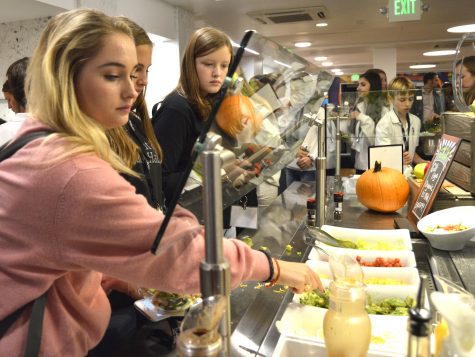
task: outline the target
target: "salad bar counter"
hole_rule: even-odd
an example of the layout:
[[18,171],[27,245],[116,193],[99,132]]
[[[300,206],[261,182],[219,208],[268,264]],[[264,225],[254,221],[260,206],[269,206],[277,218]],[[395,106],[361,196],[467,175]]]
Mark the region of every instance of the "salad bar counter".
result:
[[[343,250],[357,260],[363,268],[368,294],[371,300],[367,308],[373,328],[368,356],[405,356],[407,339],[407,309],[416,297],[420,274],[427,275],[426,284],[427,296],[431,291],[441,290],[434,275],[445,278],[475,294],[475,275],[472,270],[475,257],[475,242],[469,241],[463,250],[450,252],[434,249],[423,236],[410,239],[408,230],[394,230],[394,218],[406,218],[407,206],[394,213],[384,214],[370,211],[360,204],[355,195],[345,194],[342,220],[335,222],[332,214],[327,214],[325,231],[342,240],[352,240],[358,245],[368,245],[362,250],[324,246],[329,250]],[[322,320],[329,297],[322,293],[312,292],[296,295],[284,287],[265,288],[259,284],[248,284],[234,290],[231,295],[232,323],[231,356],[263,356],[324,355]],[[325,287],[329,284],[331,274],[326,256],[304,243],[306,201],[313,193],[313,183],[294,182],[274,203],[261,213],[259,229],[255,235],[242,237],[256,248],[265,247],[284,260],[307,262],[320,276]]]

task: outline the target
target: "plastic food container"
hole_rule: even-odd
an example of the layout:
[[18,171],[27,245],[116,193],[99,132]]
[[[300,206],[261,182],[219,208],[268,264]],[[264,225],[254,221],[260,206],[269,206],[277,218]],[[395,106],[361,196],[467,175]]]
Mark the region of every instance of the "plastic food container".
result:
[[[342,254],[346,254],[353,258],[361,257],[361,261],[366,262],[374,262],[378,258],[383,258],[386,262],[390,259],[399,259],[402,267],[416,267],[416,261],[415,256],[413,251],[406,250],[396,251],[379,251],[361,250],[345,249],[341,249],[335,252]],[[309,259],[314,260],[328,261],[328,256],[318,250],[314,248],[309,255]]]
[[[374,230],[362,229],[346,228],[327,225],[323,225],[321,229],[332,235],[336,239],[352,241],[359,245],[364,245],[363,249],[356,249],[356,251],[373,250],[412,250],[412,245],[409,230],[405,229]],[[334,249],[341,250],[349,250],[345,248],[329,247],[332,251]],[[327,245],[326,244],[324,249],[326,249]]]
[[[287,308],[282,317],[276,324],[281,336],[274,352],[273,356],[326,356],[325,348],[323,340],[323,319],[327,310],[316,307],[290,303]],[[407,316],[392,316],[370,315],[372,330],[372,337],[368,353],[368,356],[405,356],[407,340],[407,334],[406,330],[407,320]]]

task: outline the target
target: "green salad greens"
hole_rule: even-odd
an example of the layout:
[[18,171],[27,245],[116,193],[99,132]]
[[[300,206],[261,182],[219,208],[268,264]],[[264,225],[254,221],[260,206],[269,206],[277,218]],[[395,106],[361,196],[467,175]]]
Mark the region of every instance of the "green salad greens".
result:
[[329,304],[329,290],[325,289],[323,293],[315,290],[313,291],[303,293],[300,297],[300,303],[306,305],[314,306],[324,308],[328,308]]
[[[397,315],[401,316],[408,315],[408,309],[414,306],[415,302],[413,298],[409,297],[405,299],[395,298],[389,298],[383,299],[374,303],[369,295],[366,309],[369,314],[386,315]],[[329,304],[329,292],[327,288],[323,293],[319,291],[314,291],[306,292],[300,295],[299,303],[306,305],[324,308],[328,308]]]

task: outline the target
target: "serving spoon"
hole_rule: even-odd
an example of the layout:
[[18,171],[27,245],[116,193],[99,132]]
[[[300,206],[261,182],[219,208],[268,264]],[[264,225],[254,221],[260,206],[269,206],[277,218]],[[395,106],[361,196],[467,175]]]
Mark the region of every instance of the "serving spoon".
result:
[[307,226],[304,233],[304,242],[308,245],[315,247],[323,251],[323,249],[317,245],[317,241],[331,246],[343,248],[357,249],[357,245],[353,242],[346,240],[341,240],[337,239],[327,232],[318,227]]

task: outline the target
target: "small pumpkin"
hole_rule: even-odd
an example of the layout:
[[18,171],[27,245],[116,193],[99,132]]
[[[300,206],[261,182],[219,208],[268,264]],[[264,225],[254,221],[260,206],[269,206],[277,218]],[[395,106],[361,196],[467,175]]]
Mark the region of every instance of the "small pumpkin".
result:
[[396,170],[389,168],[381,167],[381,162],[376,161],[374,169],[370,169],[361,175],[356,184],[356,195],[361,203],[368,208],[380,212],[393,212],[403,207],[407,200],[409,195],[409,185],[403,174]]
[[252,101],[247,97],[243,95],[229,95],[224,98],[216,115],[216,122],[218,126],[224,133],[233,138],[237,138],[240,133],[244,130],[246,126],[250,126],[252,136],[255,136],[261,128],[262,124],[261,118],[255,113]]

